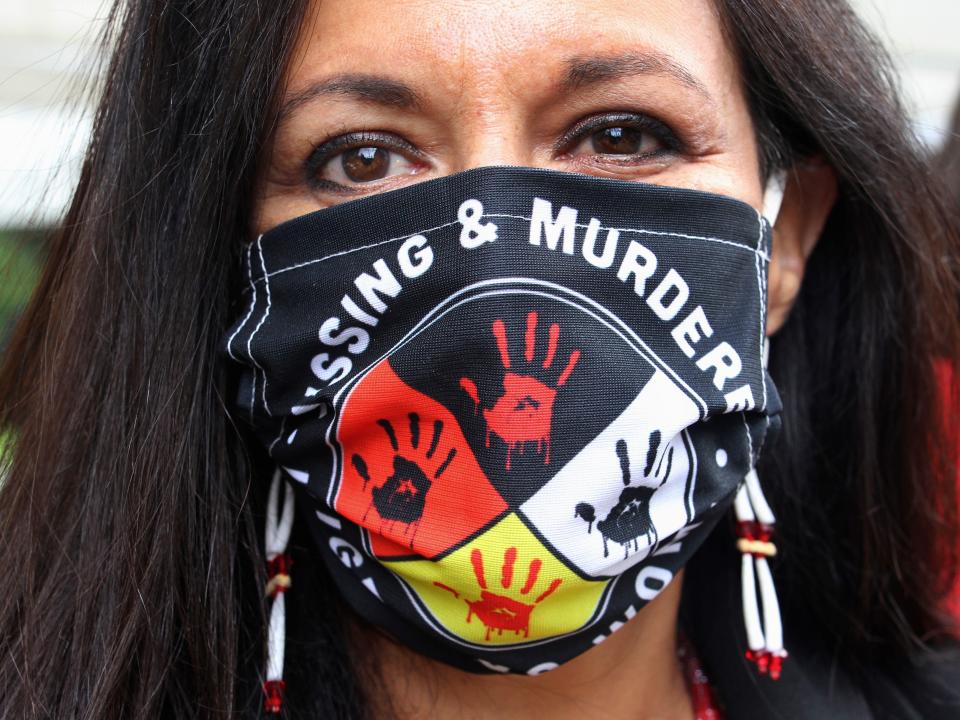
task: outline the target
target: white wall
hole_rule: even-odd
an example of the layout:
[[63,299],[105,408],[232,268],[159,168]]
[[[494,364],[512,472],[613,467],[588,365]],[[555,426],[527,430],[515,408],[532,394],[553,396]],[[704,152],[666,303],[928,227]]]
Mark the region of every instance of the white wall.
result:
[[932,146],[942,145],[947,130],[949,117],[960,89],[960,0],[852,0],[853,5],[887,43],[900,69],[903,91],[911,108],[917,133]]
[[0,227],[29,225],[55,218],[69,198],[77,173],[83,146],[89,131],[89,116],[71,91],[94,57],[92,43],[101,24],[101,0],[0,0]]
[[[0,0],[0,227],[21,225],[55,218],[69,196],[89,126],[88,118],[72,109],[68,89],[92,57],[90,41],[96,34],[107,0]],[[942,142],[950,109],[960,87],[960,0],[850,0],[890,44],[901,69],[905,89],[920,136],[934,146]]]

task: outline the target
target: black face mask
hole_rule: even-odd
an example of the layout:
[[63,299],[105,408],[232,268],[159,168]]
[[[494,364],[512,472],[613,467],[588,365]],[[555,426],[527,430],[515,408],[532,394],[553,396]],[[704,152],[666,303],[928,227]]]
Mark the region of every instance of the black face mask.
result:
[[779,401],[762,363],[771,226],[753,208],[739,201],[707,193],[530,169],[493,167],[478,169],[325,209],[287,222],[260,237],[247,251],[248,280],[243,310],[224,343],[239,372],[238,408],[298,490],[301,520],[308,522],[335,581],[352,609],[413,649],[466,670],[538,674],[587,651],[634,615],[673,578],[731,504],[780,412]]

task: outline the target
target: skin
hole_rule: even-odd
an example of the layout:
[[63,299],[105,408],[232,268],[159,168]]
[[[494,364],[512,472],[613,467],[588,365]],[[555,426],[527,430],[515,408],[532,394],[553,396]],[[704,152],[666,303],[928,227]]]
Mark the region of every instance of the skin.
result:
[[[759,167],[757,142],[734,54],[725,39],[714,7],[706,0],[504,0],[427,2],[419,0],[328,0],[313,6],[291,63],[279,122],[270,142],[252,218],[252,230],[259,234],[290,218],[343,202],[483,165],[523,165],[703,190],[732,196],[761,209],[764,184]],[[359,630],[356,652],[377,657],[383,686],[374,691],[396,717],[524,718],[528,717],[687,720],[694,716],[676,658],[676,621],[682,573],[668,587],[610,639],[554,671],[536,678],[469,675],[420,657],[371,630]],[[786,319],[800,287],[807,258],[813,250],[836,195],[836,178],[829,167],[813,159],[792,168],[775,234],[769,286],[768,334],[776,332]]]

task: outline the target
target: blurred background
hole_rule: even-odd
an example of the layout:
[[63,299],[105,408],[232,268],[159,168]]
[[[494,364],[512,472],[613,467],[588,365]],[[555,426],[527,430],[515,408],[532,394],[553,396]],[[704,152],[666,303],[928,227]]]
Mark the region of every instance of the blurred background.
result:
[[[70,197],[90,126],[90,107],[83,102],[82,82],[96,62],[95,40],[109,6],[101,0],[1,0],[0,5],[0,353],[4,347],[13,320],[28,297],[42,262],[44,230],[57,221]],[[960,90],[960,0],[852,0],[854,6],[889,46],[899,69],[916,133],[934,153],[946,143],[952,110]]]

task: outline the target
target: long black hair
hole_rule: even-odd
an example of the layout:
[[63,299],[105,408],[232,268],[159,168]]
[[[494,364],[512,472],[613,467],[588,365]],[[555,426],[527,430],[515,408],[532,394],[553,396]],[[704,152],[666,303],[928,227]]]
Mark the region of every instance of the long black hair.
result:
[[[52,237],[45,272],[0,369],[0,429],[13,431],[16,443],[0,463],[0,571],[7,589],[0,598],[0,717],[209,718],[256,710],[263,621],[258,519],[268,475],[225,409],[228,384],[215,359],[239,273],[257,172],[271,134],[284,74],[306,13],[306,0],[144,1],[117,4],[109,21],[112,54],[81,179],[65,219]],[[785,557],[778,570],[790,612],[807,617],[841,648],[840,661],[853,666],[872,648],[903,656],[949,630],[938,609],[954,572],[957,530],[951,457],[943,437],[933,362],[958,363],[957,236],[947,221],[942,189],[923,163],[896,97],[889,63],[843,0],[716,0],[740,63],[767,170],[817,153],[837,170],[841,193],[809,267],[793,316],[774,340],[772,373],[784,397],[786,434],[762,468],[779,515]],[[365,706],[359,664],[351,663],[335,592],[318,569],[301,567],[297,592],[311,595],[307,646],[313,650],[314,717],[361,717]]]

